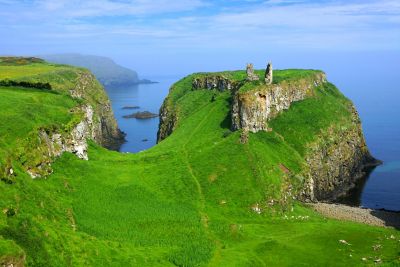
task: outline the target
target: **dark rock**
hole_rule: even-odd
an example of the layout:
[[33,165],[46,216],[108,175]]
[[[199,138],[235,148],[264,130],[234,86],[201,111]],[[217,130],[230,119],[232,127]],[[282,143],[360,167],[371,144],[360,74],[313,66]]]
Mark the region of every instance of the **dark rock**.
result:
[[140,107],[138,106],[125,106],[121,109],[140,109]]
[[305,187],[305,196],[314,201],[319,200],[335,201],[347,194],[350,190],[356,186],[357,181],[364,177],[366,169],[380,164],[382,162],[372,157],[365,142],[358,114],[353,106],[352,113],[353,122],[352,126],[345,129],[337,128],[333,126],[321,133],[316,141],[309,145],[309,151],[306,156],[306,161],[309,167],[308,172],[308,178]]
[[148,111],[144,111],[142,112],[138,112],[127,115],[124,115],[123,118],[128,118],[145,119],[154,118],[159,116],[158,114],[152,113]]
[[174,107],[169,100],[168,96],[164,101],[160,109],[159,113],[159,117],[160,117],[158,130],[157,135],[157,143],[158,143],[167,137],[172,133],[176,126],[179,119]]
[[273,79],[273,75],[272,64],[273,63],[269,62],[266,69],[265,76],[265,80],[266,84],[272,84]]

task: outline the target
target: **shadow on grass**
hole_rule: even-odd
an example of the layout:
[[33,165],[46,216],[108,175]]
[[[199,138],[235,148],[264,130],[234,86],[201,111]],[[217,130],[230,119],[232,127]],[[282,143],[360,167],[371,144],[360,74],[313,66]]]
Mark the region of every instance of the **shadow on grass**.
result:
[[229,111],[221,122],[220,125],[221,128],[226,129],[231,129],[231,113],[230,111],[232,103],[232,99],[230,98],[225,101],[225,105],[229,108]]

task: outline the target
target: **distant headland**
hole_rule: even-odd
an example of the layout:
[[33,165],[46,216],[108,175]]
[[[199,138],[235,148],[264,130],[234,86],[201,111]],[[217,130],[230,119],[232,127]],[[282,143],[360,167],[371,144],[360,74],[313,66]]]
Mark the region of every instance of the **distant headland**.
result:
[[68,53],[64,54],[60,54],[44,55],[39,56],[49,62],[60,64],[64,64],[87,68],[93,73],[103,86],[109,87],[120,86],[126,86],[140,84],[145,84],[158,83],[147,79],[140,79],[136,71],[127,68],[120,65],[116,63],[111,59],[106,57],[101,56],[89,55],[85,55],[74,53]]

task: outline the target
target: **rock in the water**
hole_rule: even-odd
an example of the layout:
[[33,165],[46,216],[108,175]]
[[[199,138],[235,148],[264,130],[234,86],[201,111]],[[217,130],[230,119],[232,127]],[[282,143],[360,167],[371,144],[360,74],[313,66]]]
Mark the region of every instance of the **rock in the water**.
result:
[[141,107],[137,106],[125,106],[121,109],[138,109]]
[[247,80],[250,81],[255,81],[259,80],[259,78],[254,72],[253,64],[252,63],[248,63],[250,64],[247,64],[246,68]]
[[266,69],[265,76],[265,80],[266,84],[272,84],[273,79],[273,75],[272,64],[273,63],[269,62]]
[[155,114],[148,111],[144,111],[142,112],[138,112],[127,115],[124,115],[123,118],[130,118],[143,119],[147,119],[157,117],[160,115],[156,114]]

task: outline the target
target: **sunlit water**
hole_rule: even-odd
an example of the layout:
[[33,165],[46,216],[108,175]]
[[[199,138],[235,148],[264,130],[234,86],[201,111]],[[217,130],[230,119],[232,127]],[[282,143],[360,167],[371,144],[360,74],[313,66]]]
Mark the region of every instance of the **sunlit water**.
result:
[[[123,152],[138,152],[150,148],[156,144],[156,137],[159,121],[159,117],[147,119],[123,118],[124,115],[128,115],[140,111],[149,111],[158,114],[163,101],[168,94],[169,89],[172,84],[177,81],[178,77],[155,77],[151,79],[157,81],[160,83],[148,84],[143,84],[131,86],[122,86],[110,88],[105,88],[108,94],[112,104],[113,111],[119,127],[122,131],[126,133],[126,142],[121,146],[120,151]],[[139,109],[122,109],[126,106],[139,106]]]
[[377,68],[370,69],[371,66],[360,67],[358,72],[348,70],[336,71],[331,72],[330,80],[337,85],[342,92],[354,102],[361,118],[365,137],[372,155],[376,158],[383,161],[382,165],[377,167],[370,172],[365,181],[360,182],[359,187],[355,190],[356,194],[352,196],[353,204],[375,209],[400,210],[400,90],[398,72],[399,69],[392,66],[386,66],[383,64]]
[[[360,182],[359,185],[348,200],[351,204],[372,208],[382,208],[390,210],[400,210],[400,89],[396,69],[384,66],[374,69],[374,75],[370,75],[370,66],[360,66],[356,73],[349,65],[349,68],[332,66],[324,66],[328,79],[336,85],[348,97],[354,102],[359,112],[368,146],[373,156],[383,161],[383,165],[372,170],[366,180]],[[181,77],[155,78],[160,83],[125,87],[107,88],[114,112],[120,128],[127,134],[126,138],[127,142],[121,147],[121,152],[136,152],[150,148],[156,144],[156,135],[160,118],[142,120],[136,119],[125,119],[121,116],[138,111],[148,111],[157,113],[172,84]],[[123,106],[140,106],[139,110],[123,110]]]

